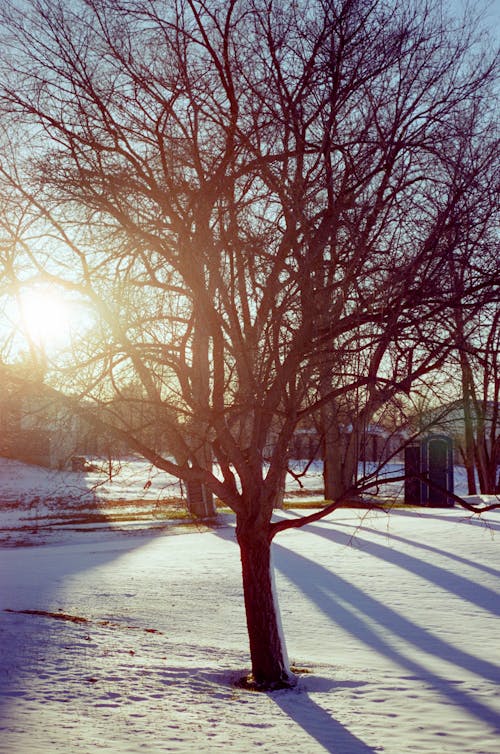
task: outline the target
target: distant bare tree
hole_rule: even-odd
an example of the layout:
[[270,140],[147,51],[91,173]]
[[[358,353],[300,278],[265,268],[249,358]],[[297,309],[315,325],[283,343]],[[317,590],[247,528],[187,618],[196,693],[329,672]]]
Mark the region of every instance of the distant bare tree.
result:
[[481,494],[494,494],[500,491],[498,473],[500,462],[500,318],[499,300],[486,306],[474,317],[469,319],[457,314],[455,321],[456,352],[455,361],[459,368],[460,380],[460,398],[451,403],[448,415],[441,420],[442,424],[449,423],[451,432],[455,434],[457,444],[467,472],[469,495],[477,494],[477,478]]
[[[497,466],[500,460],[500,420],[499,409],[500,387],[500,260],[498,235],[499,185],[498,140],[489,139],[486,130],[477,131],[477,125],[469,122],[463,123],[463,132],[467,135],[458,146],[457,153],[448,156],[448,171],[453,177],[457,199],[453,219],[449,231],[457,250],[449,259],[450,277],[463,305],[453,309],[450,321],[456,360],[460,366],[461,388],[461,404],[464,426],[464,441],[461,449],[466,467],[470,494],[476,494],[476,471],[481,493],[493,493],[497,490]],[[486,296],[468,294],[485,273],[494,275],[492,285]]]
[[[296,425],[306,416],[323,411],[327,443],[334,428],[328,412],[364,390],[366,406],[375,407],[392,391],[408,390],[415,376],[438,366],[451,336],[439,319],[459,302],[446,270],[451,247],[447,228],[453,203],[442,169],[442,155],[461,136],[461,116],[473,109],[485,120],[493,65],[481,51],[471,26],[446,19],[438,2],[343,0],[303,0],[285,5],[268,0],[126,0],[81,0],[70,5],[56,0],[29,0],[21,4],[6,2],[2,11],[3,81],[0,102],[4,122],[25,135],[15,172],[5,163],[0,171],[3,184],[24,201],[34,223],[21,242],[16,237],[18,284],[52,283],[85,300],[92,311],[92,328],[83,329],[71,355],[50,364],[46,379],[99,426],[110,428],[155,465],[188,482],[198,482],[235,510],[254,683],[268,689],[293,682],[286,660],[271,577],[271,543],[277,532],[326,514],[355,490],[348,479],[329,507],[299,520],[271,520]],[[163,441],[157,448],[113,409],[113,398],[130,383],[138,384]],[[479,289],[492,284],[484,274]],[[351,354],[361,354],[357,370]]]

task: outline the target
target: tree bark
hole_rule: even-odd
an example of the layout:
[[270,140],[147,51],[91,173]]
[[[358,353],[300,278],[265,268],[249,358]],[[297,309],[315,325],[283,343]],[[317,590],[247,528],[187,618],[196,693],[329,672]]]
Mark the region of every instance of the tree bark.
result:
[[475,443],[473,423],[473,414],[471,402],[471,389],[470,366],[463,352],[461,352],[460,357],[462,373],[462,388],[464,419],[464,441],[465,445],[464,452],[464,461],[466,469],[468,484],[468,495],[477,495],[477,489],[475,475]]
[[323,474],[325,499],[333,501],[340,499],[351,489],[355,481],[357,466],[357,455],[354,436],[347,434],[343,436],[337,426],[331,425],[323,427]]
[[[194,410],[202,415],[208,414],[210,403],[210,371],[209,336],[203,312],[196,310],[193,340],[192,389]],[[196,518],[212,518],[216,516],[216,507],[212,493],[201,483],[187,483],[187,504],[189,512]],[[207,439],[208,431],[206,424],[202,419],[197,417],[195,422],[191,441],[193,448],[193,455],[198,463],[203,469],[212,470],[213,462],[212,450]]]
[[245,608],[250,647],[252,674],[249,681],[255,688],[266,690],[289,687],[293,685],[294,677],[289,668],[282,632],[278,606],[274,588],[271,558],[271,544],[268,525],[262,526],[238,520],[237,525],[237,538],[240,547]]

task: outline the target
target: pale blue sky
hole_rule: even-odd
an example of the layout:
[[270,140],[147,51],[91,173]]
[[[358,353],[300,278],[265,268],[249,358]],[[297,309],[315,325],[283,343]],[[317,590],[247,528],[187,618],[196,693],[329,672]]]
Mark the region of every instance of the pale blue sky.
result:
[[451,10],[455,9],[458,15],[462,14],[465,7],[468,5],[474,9],[474,11],[478,8],[484,8],[485,20],[485,24],[493,34],[498,41],[500,38],[500,0],[472,0],[448,0],[448,5]]

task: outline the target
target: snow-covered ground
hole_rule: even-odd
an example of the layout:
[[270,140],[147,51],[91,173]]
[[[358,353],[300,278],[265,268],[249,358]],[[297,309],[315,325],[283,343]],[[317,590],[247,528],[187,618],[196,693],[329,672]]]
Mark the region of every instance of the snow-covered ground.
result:
[[[114,462],[110,467],[104,459],[90,459],[89,470],[80,472],[60,471],[33,466],[0,457],[0,545],[21,543],[27,541],[47,542],[59,538],[58,529],[63,524],[66,528],[84,525],[123,527],[126,519],[132,517],[136,519],[135,525],[163,526],[170,516],[186,510],[185,491],[180,481],[137,457]],[[287,502],[316,503],[323,500],[323,482],[320,462],[310,465],[302,477],[304,462],[295,462],[294,475],[287,475],[286,494]],[[381,483],[376,491],[379,495],[402,500],[403,486],[401,482]],[[455,493],[466,494],[466,477],[463,467],[455,467]],[[385,478],[402,474],[402,466],[393,463],[384,470]],[[359,475],[368,474],[372,469],[360,464]]]
[[[342,510],[326,520],[278,535],[274,548],[278,592],[290,660],[310,672],[301,675],[296,689],[262,695],[239,688],[235,682],[250,669],[238,555],[232,520],[227,516],[215,528],[149,526],[108,528],[59,527],[54,537],[40,537],[38,528],[24,530],[23,540],[8,540],[0,550],[0,754],[124,753],[199,752],[265,753],[400,754],[500,754],[500,644],[498,640],[500,511],[473,517],[461,509],[413,509],[390,513]],[[0,523],[5,535],[31,510],[58,510],[69,493],[63,475],[50,477],[58,492],[51,498],[41,472],[3,461],[0,466]],[[144,479],[137,469],[122,487],[124,501],[164,494],[160,478]],[[77,506],[79,483],[102,504],[107,492],[94,490],[85,475],[70,474]],[[29,498],[38,473],[38,501]],[[291,510],[277,515],[298,515]]]

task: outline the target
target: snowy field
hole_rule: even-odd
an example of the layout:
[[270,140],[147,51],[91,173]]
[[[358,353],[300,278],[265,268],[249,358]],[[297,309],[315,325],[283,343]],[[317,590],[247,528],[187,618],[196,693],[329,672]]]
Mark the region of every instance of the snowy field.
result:
[[[239,559],[231,518],[225,515],[217,527],[159,526],[156,518],[137,526],[57,526],[46,530],[46,515],[60,505],[72,482],[76,507],[85,475],[51,476],[55,492],[49,494],[46,473],[0,461],[0,522],[5,543],[0,549],[0,754],[125,753],[131,754],[249,752],[300,754],[374,754],[500,754],[500,644],[498,640],[500,511],[472,517],[465,510],[398,510],[390,514],[344,510],[301,531],[292,529],[277,536],[274,548],[278,590],[290,661],[306,670],[293,690],[262,694],[239,689],[235,682],[250,669],[241,589]],[[137,473],[121,486],[125,503],[148,494],[154,504],[165,484],[154,477],[145,491],[146,478]],[[101,505],[110,491],[92,489],[86,480],[88,493]],[[40,516],[43,524],[25,520],[30,512]]]
[[[111,466],[103,459],[91,459],[88,471],[77,472],[59,471],[29,465],[0,457],[0,546],[53,542],[60,539],[61,529],[90,528],[123,528],[128,521],[129,527],[164,527],[173,515],[178,521],[180,513],[186,512],[185,490],[179,480],[154,468],[148,463],[137,458],[113,462]],[[316,462],[308,467],[305,475],[299,476],[305,462],[294,462],[295,477],[288,474],[285,499],[289,502],[313,503],[323,501],[323,482],[320,464]],[[380,484],[377,490],[379,495],[402,501],[403,487],[401,482]],[[466,476],[463,467],[455,467],[455,492],[460,495],[466,494]],[[386,476],[399,476],[403,470],[402,465],[392,464],[385,471]],[[371,470],[360,465],[359,475]],[[470,500],[476,503],[482,502],[479,496]]]

